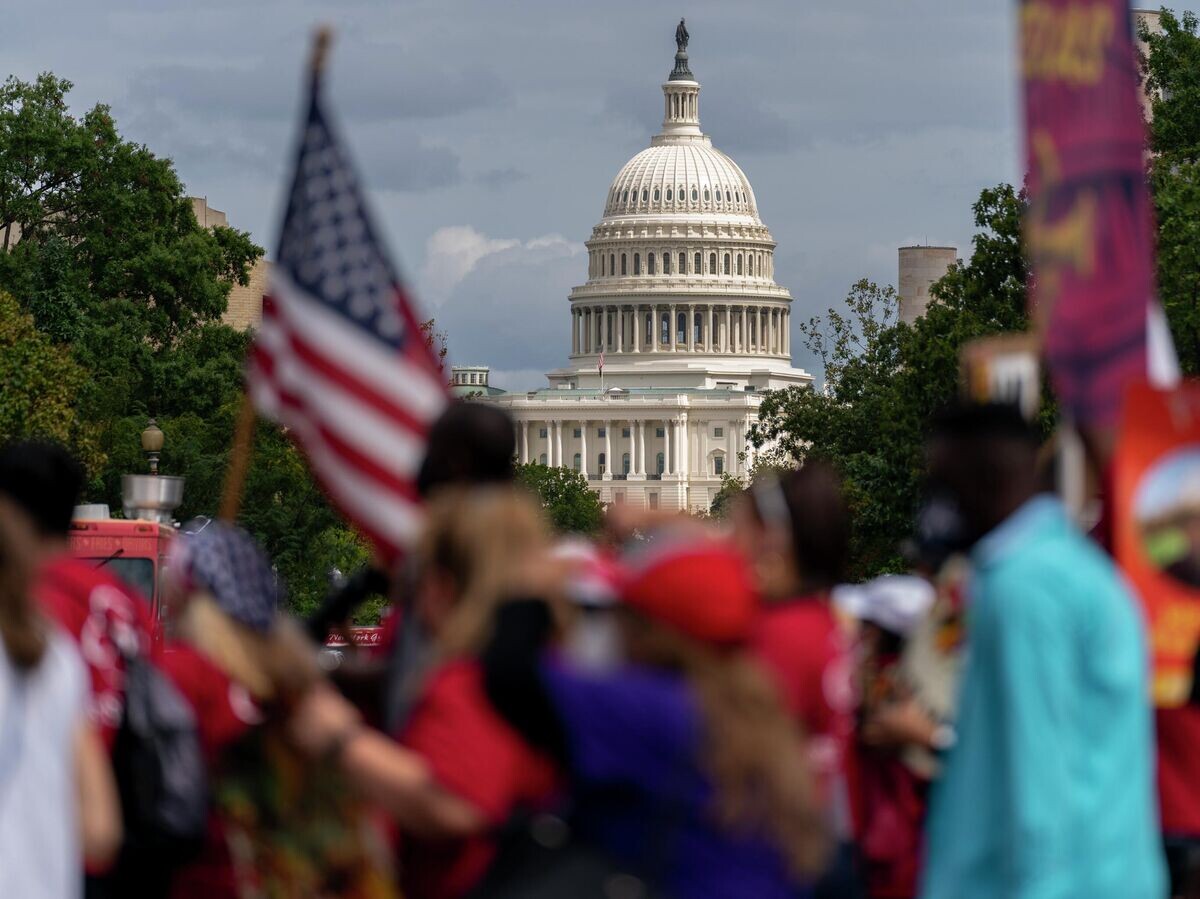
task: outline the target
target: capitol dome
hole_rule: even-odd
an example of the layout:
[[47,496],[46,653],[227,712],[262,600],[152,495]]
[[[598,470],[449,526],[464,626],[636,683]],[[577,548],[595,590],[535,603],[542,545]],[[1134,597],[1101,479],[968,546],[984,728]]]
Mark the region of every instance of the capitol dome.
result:
[[[663,129],[619,169],[605,197],[602,217],[588,240],[588,280],[571,291],[572,329],[571,370],[551,378],[556,383],[580,383],[572,372],[598,371],[601,355],[611,376],[651,371],[680,373],[679,382],[707,388],[717,384],[778,384],[809,376],[790,367],[790,293],[774,281],[774,239],[760,218],[753,188],[742,169],[701,131],[699,113],[700,84],[690,70],[685,43],[678,47],[674,68],[663,85]],[[765,374],[752,378],[752,369]]]
[[516,424],[518,461],[575,470],[604,503],[627,503],[637,508],[707,512],[731,475],[741,478],[754,469],[759,448],[747,442],[766,392],[812,384],[812,375],[791,364],[789,330],[791,294],[774,280],[775,240],[759,216],[755,194],[744,172],[701,131],[698,108],[700,85],[689,68],[687,26],[682,19],[675,31],[675,65],[663,87],[662,130],[621,167],[603,199],[603,213],[587,241],[587,281],[570,291],[570,353],[568,365],[547,373],[549,387],[517,393],[489,392],[486,368],[459,369],[457,380],[481,401],[508,411]]

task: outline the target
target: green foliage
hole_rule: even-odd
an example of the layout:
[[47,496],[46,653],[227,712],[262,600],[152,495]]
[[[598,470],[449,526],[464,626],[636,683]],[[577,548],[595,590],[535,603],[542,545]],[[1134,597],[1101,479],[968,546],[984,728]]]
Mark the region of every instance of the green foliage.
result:
[[1164,9],[1160,17],[1161,33],[1142,32],[1149,53],[1142,61],[1143,72],[1153,97],[1149,139],[1153,154],[1147,164],[1158,227],[1158,278],[1160,294],[1185,374],[1200,374],[1200,40],[1197,14],[1187,11],[1178,16]]
[[87,380],[87,372],[73,360],[66,349],[54,345],[50,339],[38,331],[31,316],[23,311],[11,295],[0,291],[0,385],[0,442],[15,439],[38,437],[55,440],[71,447],[86,464],[97,467],[102,460],[95,438],[95,429],[80,419],[77,409],[78,396]]
[[540,501],[555,530],[561,533],[591,534],[597,531],[602,523],[603,507],[596,493],[591,490],[585,477],[581,472],[563,468],[553,468],[537,463],[529,463],[516,466],[516,481],[533,493]]
[[932,290],[933,300],[926,314],[911,325],[897,321],[898,306],[894,290],[863,280],[852,286],[844,310],[835,310],[804,325],[805,343],[821,358],[825,369],[825,389],[791,388],[765,395],[759,421],[748,434],[751,443],[764,449],[762,463],[796,463],[808,458],[826,459],[842,474],[853,517],[852,575],[865,577],[900,566],[896,548],[909,531],[922,484],[924,426],[931,414],[954,398],[958,381],[958,351],[966,341],[989,334],[1026,329],[1025,286],[1027,272],[1020,245],[1020,218],[1025,201],[1007,184],[983,191],[973,208],[977,232],[970,262],[956,264]]
[[[233,282],[246,283],[250,265],[263,253],[243,231],[200,228],[171,163],[120,136],[106,106],[98,105],[77,119],[69,113],[66,100],[71,84],[46,73],[30,84],[11,77],[0,89],[0,292],[0,305],[0,439],[43,434],[71,445],[89,467],[88,499],[121,509],[120,475],[147,470],[139,438],[149,416],[155,416],[165,436],[160,470],[187,479],[179,519],[216,514],[242,394],[242,368],[250,337],[219,323]],[[332,510],[313,481],[301,455],[278,427],[261,421],[257,428],[240,523],[261,540],[287,584],[294,609],[304,612],[325,594],[332,568],[348,573],[369,558],[366,543]],[[423,328],[435,352],[445,355],[445,340],[430,321]]]
[[24,301],[43,331],[59,342],[74,342],[87,332],[99,308],[118,300],[128,301],[122,312],[136,319],[134,327],[155,343],[168,343],[197,323],[215,320],[224,312],[231,283],[247,283],[249,267],[262,253],[246,233],[227,228],[201,229],[170,160],[158,158],[146,147],[122,139],[107,106],[97,105],[77,119],[66,109],[70,82],[45,73],[30,83],[11,76],[0,89],[0,242],[8,252],[0,255],[0,286]]
[[715,495],[710,505],[708,512],[709,517],[718,520],[723,520],[727,517],[734,501],[747,487],[742,478],[727,472],[722,477],[721,487]]

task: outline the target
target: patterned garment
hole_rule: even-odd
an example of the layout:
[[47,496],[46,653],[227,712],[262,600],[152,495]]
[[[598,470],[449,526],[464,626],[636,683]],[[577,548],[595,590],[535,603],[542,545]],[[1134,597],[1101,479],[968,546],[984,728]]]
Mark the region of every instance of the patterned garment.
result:
[[395,899],[399,897],[383,842],[370,825],[365,804],[358,801],[351,787],[336,772],[299,754],[274,726],[268,725],[254,729],[228,752],[214,786],[214,799],[225,831],[241,899]]

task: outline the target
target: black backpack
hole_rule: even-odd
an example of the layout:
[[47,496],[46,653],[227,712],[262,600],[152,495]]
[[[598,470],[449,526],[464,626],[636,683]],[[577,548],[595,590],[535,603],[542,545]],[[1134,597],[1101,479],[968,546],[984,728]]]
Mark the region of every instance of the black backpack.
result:
[[173,871],[196,855],[204,844],[209,812],[208,778],[193,710],[171,681],[140,654],[125,653],[125,693],[124,712],[113,750],[113,765],[122,807],[125,838],[118,862],[109,880],[109,895],[151,897],[166,895]]

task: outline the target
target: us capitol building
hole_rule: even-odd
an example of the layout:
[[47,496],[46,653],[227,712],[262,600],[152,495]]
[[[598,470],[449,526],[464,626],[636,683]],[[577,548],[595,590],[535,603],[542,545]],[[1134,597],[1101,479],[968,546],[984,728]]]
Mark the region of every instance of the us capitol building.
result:
[[744,172],[699,129],[699,83],[689,69],[686,27],[680,22],[674,68],[663,87],[663,130],[619,170],[605,198],[603,216],[589,239],[587,281],[570,292],[570,353],[567,367],[548,372],[549,387],[526,393],[506,393],[488,386],[486,366],[460,366],[452,372],[456,391],[507,410],[516,421],[519,459],[583,471],[602,501],[673,510],[708,510],[725,473],[742,474],[753,460],[746,443],[747,430],[756,419],[762,391],[812,383],[812,375],[792,366],[789,334],[791,295],[773,279],[774,240],[758,214],[754,192]]

